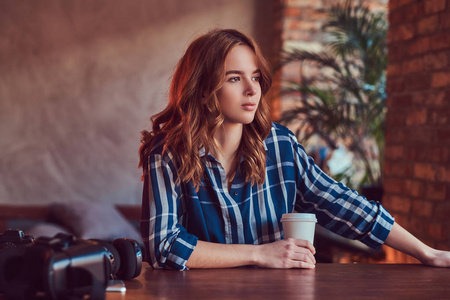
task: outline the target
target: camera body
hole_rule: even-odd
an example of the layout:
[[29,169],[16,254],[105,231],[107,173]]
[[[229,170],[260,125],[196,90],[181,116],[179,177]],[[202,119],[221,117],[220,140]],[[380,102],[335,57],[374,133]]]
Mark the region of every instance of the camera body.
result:
[[[31,243],[20,243],[9,241],[9,246],[0,250],[0,292],[4,293],[7,299],[33,299],[37,298],[52,299],[82,299],[88,295],[91,300],[104,299],[106,288],[110,280],[116,278],[128,280],[140,275],[142,263],[142,252],[138,243],[130,239],[116,239],[111,243],[100,240],[87,240],[77,239],[71,235],[60,233],[52,237],[39,237]],[[24,237],[20,232],[19,236]]]
[[33,237],[29,235],[25,235],[23,231],[19,230],[6,229],[4,233],[0,235],[0,250],[4,248],[9,248],[24,245],[30,244],[34,242],[34,238]]

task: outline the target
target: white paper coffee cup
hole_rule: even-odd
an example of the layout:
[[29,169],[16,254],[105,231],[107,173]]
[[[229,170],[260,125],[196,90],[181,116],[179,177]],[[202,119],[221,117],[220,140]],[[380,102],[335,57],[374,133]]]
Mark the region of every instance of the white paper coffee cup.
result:
[[312,245],[314,240],[315,228],[317,221],[315,214],[309,213],[288,213],[282,215],[281,221],[283,226],[284,238],[295,238],[297,239],[308,240]]

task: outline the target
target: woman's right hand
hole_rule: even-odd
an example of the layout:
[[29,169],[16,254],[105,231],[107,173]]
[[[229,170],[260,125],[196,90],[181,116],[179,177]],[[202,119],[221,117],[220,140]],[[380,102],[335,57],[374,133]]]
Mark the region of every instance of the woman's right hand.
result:
[[316,252],[314,246],[309,241],[298,239],[290,238],[267,244],[259,245],[256,253],[256,261],[258,266],[268,268],[315,268],[316,261],[314,255]]

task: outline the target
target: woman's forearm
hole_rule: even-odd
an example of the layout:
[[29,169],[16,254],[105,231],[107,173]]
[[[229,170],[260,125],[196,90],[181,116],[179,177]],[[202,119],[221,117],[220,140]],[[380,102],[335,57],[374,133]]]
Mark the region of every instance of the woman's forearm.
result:
[[219,244],[201,241],[198,241],[196,246],[186,264],[187,268],[225,268],[242,266],[247,265],[252,265],[256,263],[255,256],[255,251],[256,249],[254,245]]
[[450,267],[450,252],[446,251],[441,251],[430,247],[425,244],[419,240],[406,230],[396,223],[394,223],[392,229],[385,242],[386,245],[414,257],[424,264],[432,266],[443,267]]
[[423,262],[431,255],[432,249],[419,240],[406,230],[395,222],[385,242],[385,246],[386,245],[411,256],[416,258],[422,262]]
[[187,268],[225,268],[249,265],[254,265],[271,268],[314,268],[315,260],[314,256],[315,250],[312,244],[308,241],[295,239],[288,239],[262,245],[228,244],[222,244],[199,241],[186,264]]

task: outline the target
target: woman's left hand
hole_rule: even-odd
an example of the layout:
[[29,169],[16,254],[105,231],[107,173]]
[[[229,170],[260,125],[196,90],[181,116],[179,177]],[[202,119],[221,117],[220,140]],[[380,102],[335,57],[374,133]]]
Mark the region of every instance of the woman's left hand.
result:
[[450,252],[448,251],[444,251],[433,249],[431,249],[429,255],[422,259],[421,260],[422,263],[430,266],[439,267],[450,267]]
[[419,260],[422,263],[426,265],[438,267],[450,267],[450,251],[443,251],[432,248],[426,245],[415,237],[413,235],[396,223],[394,223],[392,228],[385,242],[386,245],[412,256]]

